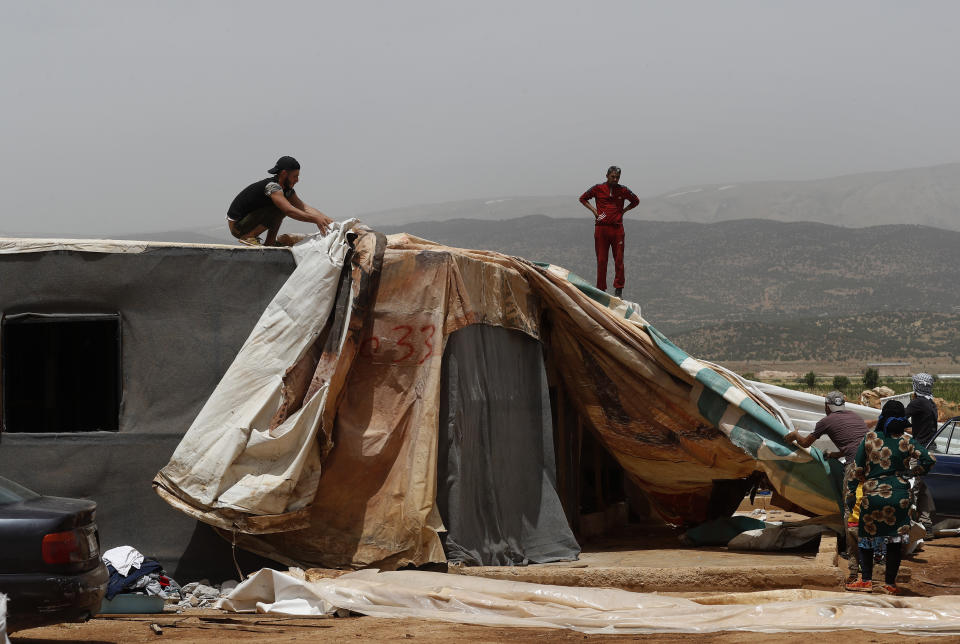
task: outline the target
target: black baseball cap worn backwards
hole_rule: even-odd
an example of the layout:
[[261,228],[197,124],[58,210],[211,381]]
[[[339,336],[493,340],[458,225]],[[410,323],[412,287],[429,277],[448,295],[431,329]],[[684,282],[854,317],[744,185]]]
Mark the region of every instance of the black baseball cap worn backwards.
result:
[[267,171],[269,174],[274,175],[279,174],[279,172],[286,170],[300,170],[300,163],[294,158],[290,156],[283,156],[278,159],[274,167]]

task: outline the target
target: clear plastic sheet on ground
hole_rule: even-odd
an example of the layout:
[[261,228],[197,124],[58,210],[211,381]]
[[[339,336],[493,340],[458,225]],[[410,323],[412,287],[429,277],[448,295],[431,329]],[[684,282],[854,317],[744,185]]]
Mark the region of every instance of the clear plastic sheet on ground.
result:
[[450,622],[508,627],[566,628],[590,634],[703,633],[726,631],[782,632],[815,632],[859,629],[875,632],[896,632],[908,635],[935,634],[960,634],[960,596],[903,597],[806,590],[790,590],[712,595],[694,599],[613,589],[552,586],[432,572],[362,570],[335,578],[310,581],[299,575],[264,568],[248,578],[217,605],[228,611],[291,615],[331,614],[339,608],[374,617],[435,619]]

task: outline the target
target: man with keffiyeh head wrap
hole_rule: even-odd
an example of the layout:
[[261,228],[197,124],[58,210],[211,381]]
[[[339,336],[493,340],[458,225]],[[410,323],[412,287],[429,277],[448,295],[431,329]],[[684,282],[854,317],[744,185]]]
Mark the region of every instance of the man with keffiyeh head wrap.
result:
[[[916,373],[912,378],[913,392],[912,399],[906,408],[905,413],[912,423],[912,435],[922,445],[927,446],[936,433],[938,417],[938,411],[933,399],[932,391],[934,383],[934,378],[930,373]],[[921,478],[918,482],[917,495],[917,506],[919,514],[919,520],[926,530],[928,535],[932,538],[932,520],[935,509],[933,497],[924,481]]]
[[[856,452],[854,478],[848,482],[845,500],[845,507],[852,508],[855,502],[858,483],[863,485],[863,495],[859,505],[860,513],[858,534],[860,554],[861,580],[846,584],[846,590],[897,594],[896,579],[902,557],[902,544],[909,543],[910,511],[911,500],[908,477],[924,475],[936,461],[921,444],[904,431],[911,424],[900,401],[890,400],[884,404],[875,428],[867,433]],[[884,584],[872,584],[874,551],[885,549],[887,556]]]

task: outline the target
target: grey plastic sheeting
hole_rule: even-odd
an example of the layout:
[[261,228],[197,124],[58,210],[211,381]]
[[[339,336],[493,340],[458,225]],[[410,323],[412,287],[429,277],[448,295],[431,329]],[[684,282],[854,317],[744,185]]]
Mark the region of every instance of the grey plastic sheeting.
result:
[[120,313],[122,339],[122,397],[119,431],[51,434],[4,434],[0,443],[0,474],[45,494],[89,498],[99,503],[97,517],[103,549],[127,544],[161,561],[167,571],[187,581],[203,576],[213,579],[235,577],[229,545],[204,526],[168,506],[152,490],[151,479],[170,457],[184,433],[222,377],[269,302],[295,268],[293,256],[285,251],[241,248],[159,247],[136,253],[104,253],[61,250],[0,255],[0,306],[4,315],[21,314]]
[[447,531],[443,547],[448,560],[475,565],[519,565],[577,559],[580,549],[566,521],[556,490],[553,436],[548,389],[540,343],[524,334],[499,327],[471,325],[450,335],[443,360],[439,444],[437,503]]

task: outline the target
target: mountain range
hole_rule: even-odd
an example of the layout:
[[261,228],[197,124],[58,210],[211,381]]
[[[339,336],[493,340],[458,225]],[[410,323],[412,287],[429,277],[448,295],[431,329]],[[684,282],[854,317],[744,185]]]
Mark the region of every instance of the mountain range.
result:
[[[772,181],[686,186],[657,196],[642,198],[638,207],[627,215],[630,220],[713,223],[741,219],[763,219],[786,222],[810,221],[850,227],[862,227],[891,224],[915,224],[960,231],[960,162],[929,167],[857,174],[806,181]],[[397,208],[358,215],[371,225],[394,225],[422,221],[437,221],[455,218],[497,220],[540,214],[556,218],[591,217],[578,201],[578,196],[592,184],[587,180],[574,194],[560,196],[487,198]],[[629,176],[624,176],[624,183],[629,186]]]
[[[960,216],[960,163],[933,167],[802,182],[761,182],[724,186],[697,186],[644,200],[625,220],[627,280],[624,297],[640,304],[644,317],[694,355],[709,359],[829,360],[923,356],[960,356]],[[520,198],[473,200],[396,209],[360,216],[364,222],[386,233],[405,232],[447,245],[496,251],[566,267],[592,283],[595,278],[592,217],[573,197]],[[219,215],[204,226],[188,230],[124,234],[113,238],[202,243],[234,243]],[[293,221],[284,224],[284,232],[313,232],[315,228]]]
[[[626,298],[640,303],[644,317],[666,332],[681,333],[723,323],[754,322],[777,323],[804,318],[832,317],[907,311],[956,314],[960,311],[960,265],[956,251],[960,246],[960,232],[913,225],[882,226],[854,229],[809,222],[787,223],[759,220],[740,220],[713,224],[627,221],[625,227]],[[501,222],[459,220],[378,227],[384,232],[404,232],[452,246],[489,249],[566,267],[592,283],[596,279],[591,221],[532,216]]]
[[[960,364],[960,232],[915,225],[888,225],[855,229],[810,222],[786,223],[762,220],[738,220],[713,224],[629,221],[625,225],[626,298],[640,304],[643,316],[692,355],[715,361],[820,361],[825,362],[947,359]],[[590,221],[532,216],[506,221],[453,220],[378,227],[385,232],[404,232],[452,246],[489,249],[564,266],[592,283],[596,275]]]

